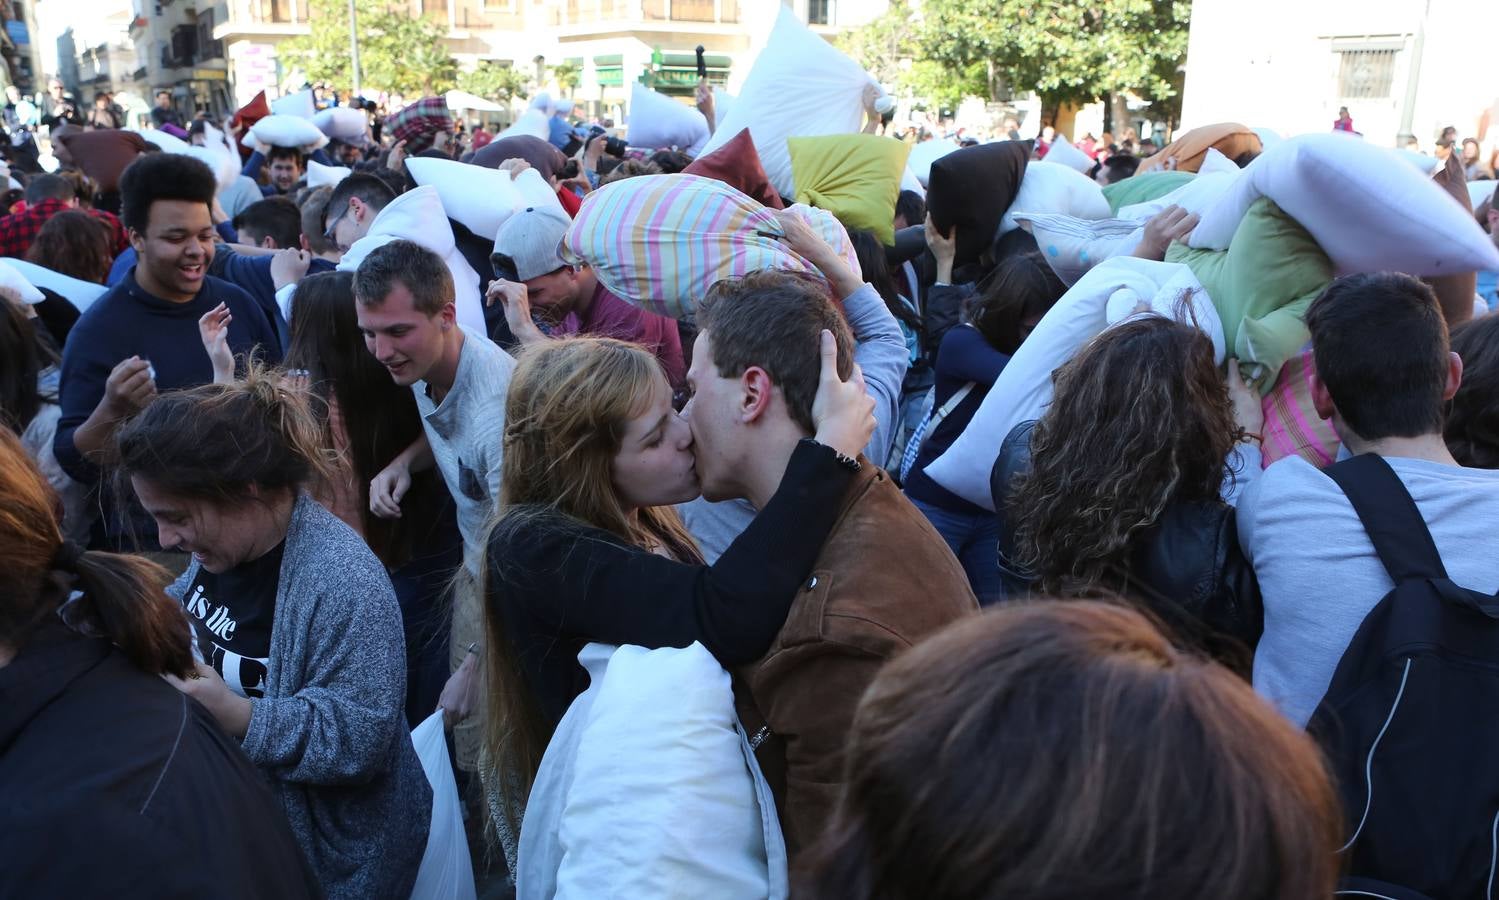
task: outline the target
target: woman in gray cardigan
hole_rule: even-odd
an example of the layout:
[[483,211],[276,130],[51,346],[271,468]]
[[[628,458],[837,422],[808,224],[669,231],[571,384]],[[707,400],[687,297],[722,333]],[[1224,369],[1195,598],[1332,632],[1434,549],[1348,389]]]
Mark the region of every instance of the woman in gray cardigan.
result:
[[198,671],[190,680],[168,679],[205,706],[267,776],[312,867],[330,898],[407,898],[425,850],[432,795],[410,739],[403,711],[405,668],[402,625],[392,586],[382,565],[356,533],[307,494],[323,467],[319,433],[304,393],[290,390],[273,376],[253,370],[245,381],[164,394],[117,432],[118,469],[158,527],[163,550],[192,553],[192,563],[168,591],[184,605],[195,631]]

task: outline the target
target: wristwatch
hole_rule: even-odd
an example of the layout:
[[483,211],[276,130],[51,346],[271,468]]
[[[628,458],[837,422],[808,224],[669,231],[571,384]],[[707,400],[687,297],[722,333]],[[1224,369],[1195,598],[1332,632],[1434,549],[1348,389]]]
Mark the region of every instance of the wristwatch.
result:
[[859,472],[862,464],[855,458],[842,453],[835,448],[809,437],[801,439],[803,443],[807,443],[826,450],[833,455],[838,464],[852,472]]

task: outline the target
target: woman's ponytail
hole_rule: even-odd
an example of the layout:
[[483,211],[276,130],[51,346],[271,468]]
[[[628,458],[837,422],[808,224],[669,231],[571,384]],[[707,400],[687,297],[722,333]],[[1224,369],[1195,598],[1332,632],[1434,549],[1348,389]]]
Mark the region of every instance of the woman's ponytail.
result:
[[69,606],[64,618],[83,630],[113,642],[139,669],[152,674],[170,674],[186,678],[196,669],[191,650],[192,639],[191,626],[183,608],[164,591],[171,579],[167,570],[145,558],[100,552],[78,552],[66,544],[54,557],[55,563],[76,576],[75,589],[81,592],[81,598]]

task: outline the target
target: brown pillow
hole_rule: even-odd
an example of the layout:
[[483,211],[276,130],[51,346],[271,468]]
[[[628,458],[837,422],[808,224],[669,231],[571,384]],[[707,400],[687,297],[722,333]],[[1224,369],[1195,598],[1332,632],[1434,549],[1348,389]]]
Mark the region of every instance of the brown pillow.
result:
[[[1473,317],[1476,292],[1476,272],[1462,272],[1447,275],[1427,277],[1423,279],[1435,292],[1449,329],[1469,320]],[[1443,168],[1433,176],[1433,182],[1451,195],[1455,201],[1466,210],[1472,211],[1470,195],[1468,191],[1464,167],[1457,153],[1451,153]]]
[[91,131],[59,136],[60,140],[78,168],[97,184],[99,191],[107,193],[118,189],[121,174],[148,146],[144,139],[136,133],[112,129]]
[[778,192],[773,188],[765,171],[748,128],[745,128],[717,149],[696,159],[684,169],[682,173],[716,179],[746,194],[768,208],[781,209],[785,207]]
[[952,227],[957,227],[956,266],[975,262],[993,243],[1001,221],[1018,192],[1031,152],[1030,141],[1004,141],[963,148],[941,157],[932,164],[928,185],[927,206],[934,225],[945,235],[950,235]]
[[1253,130],[1239,123],[1227,122],[1203,126],[1187,131],[1155,154],[1140,163],[1136,175],[1166,169],[1166,159],[1175,156],[1177,171],[1198,172],[1208,149],[1216,149],[1232,162],[1247,152],[1257,156],[1262,150],[1262,140]]
[[518,135],[492,141],[474,154],[470,162],[475,165],[493,169],[509,159],[523,159],[539,172],[545,181],[560,177],[568,159],[562,151],[547,141],[530,135]]

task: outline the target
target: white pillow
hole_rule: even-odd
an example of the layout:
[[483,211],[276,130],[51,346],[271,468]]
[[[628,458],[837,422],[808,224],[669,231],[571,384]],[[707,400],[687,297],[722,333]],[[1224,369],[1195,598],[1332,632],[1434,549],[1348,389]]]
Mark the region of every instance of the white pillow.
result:
[[924,199],[926,195],[926,188],[909,166],[908,164],[903,172],[900,187],[902,192],[909,190],[915,192]]
[[1148,219],[1171,205],[1176,205],[1191,213],[1201,213],[1216,202],[1241,175],[1243,170],[1215,149],[1210,147],[1197,174],[1185,184],[1173,191],[1156,199],[1121,207],[1116,218],[1138,220]]
[[1015,216],[1020,213],[1053,214],[1067,215],[1085,219],[1101,219],[1110,217],[1110,208],[1099,184],[1079,172],[1063,165],[1046,161],[1032,161],[1027,165],[1015,198],[1001,221],[999,233],[1003,234],[1019,227]]
[[[109,290],[108,286],[82,280],[24,260],[8,258],[3,261],[36,288],[43,288],[56,292],[75,306],[81,314],[86,311]],[[34,300],[24,297],[29,302],[39,302],[43,297],[40,291],[36,291]]]
[[24,303],[35,304],[43,301],[45,297],[20,270],[16,264],[24,261],[12,259],[0,260],[0,287],[7,288],[15,292]]
[[145,141],[158,147],[162,152],[179,154],[185,152],[192,145],[169,133],[156,129],[131,128],[125,129],[141,136]]
[[717,128],[717,124],[723,122],[737,100],[737,96],[729,93],[725,88],[714,86],[712,90],[714,100],[715,122],[715,132]]
[[1128,257],[1113,257],[1090,270],[1049,310],[1005,367],[965,430],[945,453],[926,467],[926,473],[948,490],[985,509],[994,509],[990,488],[990,474],[1004,439],[1017,424],[1041,417],[1052,398],[1052,373],[1111,323],[1110,308],[1119,317],[1127,317],[1142,300],[1154,309],[1171,310],[1184,292],[1193,291],[1191,307],[1198,317],[1198,326],[1208,332],[1220,361],[1225,343],[1221,322],[1205,291],[1187,266]]
[[549,116],[543,111],[533,106],[518,117],[513,124],[496,135],[495,140],[524,135],[538,138],[544,140],[549,140],[550,136]]
[[1086,220],[1070,216],[1024,213],[1015,217],[1021,227],[1032,233],[1043,256],[1064,284],[1071,286],[1093,267],[1107,259],[1132,253],[1143,237],[1145,224],[1137,220],[1115,219]]
[[1095,166],[1095,161],[1079,150],[1064,136],[1057,134],[1045,157],[1045,161],[1065,166],[1085,175]]
[[1219,200],[1204,211],[1188,242],[1193,247],[1225,249],[1252,202],[1262,196],[1270,198],[1309,232],[1332,261],[1338,274],[1394,270],[1421,277],[1499,269],[1499,252],[1469,212],[1456,203],[1448,193],[1392,152],[1351,135],[1331,133],[1295,136],[1263,152]]
[[614,897],[784,898],[788,895],[784,848],[773,800],[738,724],[730,678],[701,644],[681,650],[588,644],[578,657],[590,676],[589,688],[571,704],[546,750],[527,805],[517,868],[517,897],[521,900]]
[[670,148],[688,149],[706,142],[708,138],[708,125],[703,115],[694,108],[675,101],[635,81],[631,86],[627,139],[628,146],[653,149]]
[[770,182],[783,197],[795,197],[795,188],[786,138],[796,136],[818,136],[857,133],[863,124],[862,94],[872,80],[861,66],[802,24],[788,7],[782,7],[764,51],[757,58],[736,101],[717,124],[714,134],[700,152],[709,154],[748,127]]
[[507,172],[449,160],[420,157],[407,158],[407,166],[417,185],[431,185],[437,192],[446,216],[457,221],[474,234],[487,239],[494,239],[502,225],[518,210],[529,207],[540,207],[565,220],[570,220],[555,192],[535,169],[527,169],[513,180]]
[[308,150],[320,148],[328,143],[328,138],[310,120],[291,116],[274,114],[261,119],[252,125],[244,140],[246,145],[259,149],[271,147],[288,147]]
[[1480,205],[1494,196],[1496,189],[1499,189],[1499,181],[1490,180],[1472,181],[1466,183],[1472,208],[1476,211]]
[[961,148],[956,141],[935,139],[916,144],[912,148],[906,164],[924,186],[928,183],[932,164],[939,159]]
[[364,111],[348,107],[332,107],[316,113],[313,119],[314,124],[329,138],[343,141],[347,143],[358,141],[366,135],[368,124]]
[[272,115],[282,115],[295,117],[307,120],[312,120],[316,112],[315,102],[312,91],[308,89],[281,97],[271,102],[270,107]]
[[308,160],[307,185],[310,189],[325,186],[336,186],[353,173],[349,167],[323,165],[315,160]]

